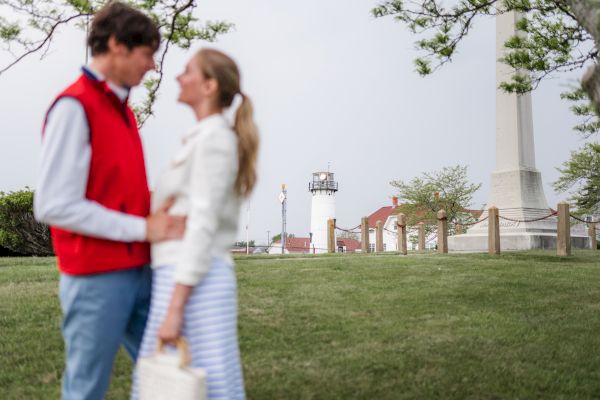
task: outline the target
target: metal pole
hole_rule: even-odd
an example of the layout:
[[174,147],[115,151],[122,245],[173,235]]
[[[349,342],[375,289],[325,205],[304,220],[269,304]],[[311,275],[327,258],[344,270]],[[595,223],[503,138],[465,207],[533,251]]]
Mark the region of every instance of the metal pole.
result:
[[250,203],[248,200],[247,207],[247,214],[246,233],[246,253],[248,256],[249,252],[249,232],[250,212]]
[[282,192],[283,196],[282,207],[282,231],[281,238],[282,248],[281,252],[283,255],[285,251],[286,237],[286,218],[287,198],[287,194],[286,185],[282,183]]

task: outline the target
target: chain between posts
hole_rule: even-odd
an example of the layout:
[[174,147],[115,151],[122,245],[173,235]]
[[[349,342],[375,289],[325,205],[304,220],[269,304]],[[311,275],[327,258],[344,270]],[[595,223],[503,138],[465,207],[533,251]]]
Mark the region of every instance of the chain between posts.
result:
[[[542,217],[531,219],[525,219],[521,220],[503,216],[499,215],[499,219],[507,220],[513,222],[523,222],[521,223],[534,222],[544,220],[557,215],[557,212],[554,212]],[[456,225],[460,225],[464,227],[468,226],[472,226],[486,221],[489,217],[487,216],[479,220],[472,222],[463,222],[456,220],[449,221]],[[360,224],[355,227],[346,229],[336,226],[335,228],[338,230],[351,233],[360,233]],[[569,215],[573,218],[583,223],[592,224],[600,224],[600,220],[598,221],[586,221],[573,215]],[[390,233],[396,233],[398,232],[384,227],[384,230]]]
[[[571,218],[572,218],[578,221],[583,223],[595,225],[600,223],[600,220],[596,221],[586,221],[572,214],[569,214]],[[597,227],[596,230],[598,230]]]
[[[513,222],[519,222],[524,223],[531,222],[535,222],[547,219],[557,215],[559,212],[555,211],[542,217],[531,219],[523,219],[523,220],[507,217],[501,215],[497,216],[501,219]],[[489,218],[487,216],[479,220],[472,222],[463,222],[456,220],[449,221],[455,225],[468,226],[472,226],[480,223],[485,221]],[[335,225],[335,229],[346,232],[351,233],[360,233],[360,224],[352,228],[344,228],[336,226]],[[600,220],[596,221],[586,221],[570,213],[570,217],[580,222],[588,224],[600,224]],[[398,232],[384,227],[384,230],[390,233],[396,233]]]
[[[434,236],[428,239],[426,239],[426,243],[431,243],[437,241],[437,235]],[[385,231],[396,234],[398,233],[397,231],[393,231],[386,228],[384,228]],[[406,228],[409,226],[407,225],[399,225],[399,227]]]
[[451,221],[452,223],[456,225],[467,226],[472,226],[485,221],[490,217],[486,217],[480,220],[472,222],[466,223],[468,222],[462,223],[464,222],[458,222],[455,220]]
[[360,224],[356,226],[355,227],[346,229],[344,228],[339,227],[336,225],[333,227],[336,229],[344,232],[351,233],[360,233],[361,231],[360,229],[356,230],[362,225]]
[[520,220],[502,216],[498,214],[498,218],[501,219],[513,222],[521,222],[525,223],[530,222],[534,222],[544,220],[557,215],[558,213],[559,212],[555,211],[543,217],[542,217],[531,219]]
[[[503,220],[520,223],[524,223],[541,221],[558,215],[558,211],[553,211],[547,215],[541,217],[529,219],[519,219],[498,215],[498,218]],[[471,222],[461,222],[455,219],[448,222],[465,227],[472,226],[484,222],[490,218],[487,216],[479,220]],[[361,224],[351,228],[343,228],[334,224],[334,229],[344,232],[355,234],[362,233]],[[596,225],[600,224],[600,220],[596,221],[586,221],[572,214],[569,214],[570,217],[580,222],[594,227],[594,231],[600,231],[600,229]],[[389,229],[383,226],[383,230],[389,233],[397,235],[400,231]],[[426,244],[436,240],[438,236],[426,239]],[[447,217],[438,220],[440,221],[449,219]],[[407,224],[398,227],[407,228]],[[320,250],[328,250],[326,249],[317,249]]]

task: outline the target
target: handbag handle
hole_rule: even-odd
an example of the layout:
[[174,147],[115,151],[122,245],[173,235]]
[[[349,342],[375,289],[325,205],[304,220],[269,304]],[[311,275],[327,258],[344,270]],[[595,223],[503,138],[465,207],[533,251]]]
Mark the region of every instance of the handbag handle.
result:
[[[176,340],[175,345],[179,352],[180,356],[179,367],[182,368],[188,367],[191,363],[191,357],[188,346],[187,342],[183,336],[181,336]],[[163,352],[165,345],[162,339],[158,338],[157,351],[158,353]]]

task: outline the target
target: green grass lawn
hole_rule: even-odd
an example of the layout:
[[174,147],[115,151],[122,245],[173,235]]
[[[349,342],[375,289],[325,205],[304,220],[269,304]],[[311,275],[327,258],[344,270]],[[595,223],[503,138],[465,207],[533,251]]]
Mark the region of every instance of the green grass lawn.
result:
[[[240,313],[240,340],[247,393],[250,399],[411,399],[600,398],[600,254],[586,251],[561,259],[552,252],[505,253],[497,258],[483,254],[425,255],[338,255],[315,257],[241,257],[237,259]],[[63,357],[57,289],[58,278],[53,259],[36,258],[0,259],[0,399],[58,399]],[[129,391],[131,365],[122,351],[116,363],[108,399],[126,399]]]

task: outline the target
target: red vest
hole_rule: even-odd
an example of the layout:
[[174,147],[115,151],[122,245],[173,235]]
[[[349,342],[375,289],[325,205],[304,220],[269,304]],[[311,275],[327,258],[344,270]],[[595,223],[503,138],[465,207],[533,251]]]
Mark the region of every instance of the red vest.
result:
[[[149,214],[150,204],[150,196],[148,187],[142,146],[135,117],[130,108],[121,102],[105,83],[96,80],[84,73],[78,80],[59,95],[54,103],[63,97],[73,97],[81,103],[85,112],[90,132],[91,158],[86,193],[86,198],[102,205],[107,208],[129,214],[145,217]],[[127,243],[95,238],[57,228],[51,227],[53,245],[61,272],[73,275],[83,275],[113,271],[139,267],[150,262],[149,244],[145,242]]]

